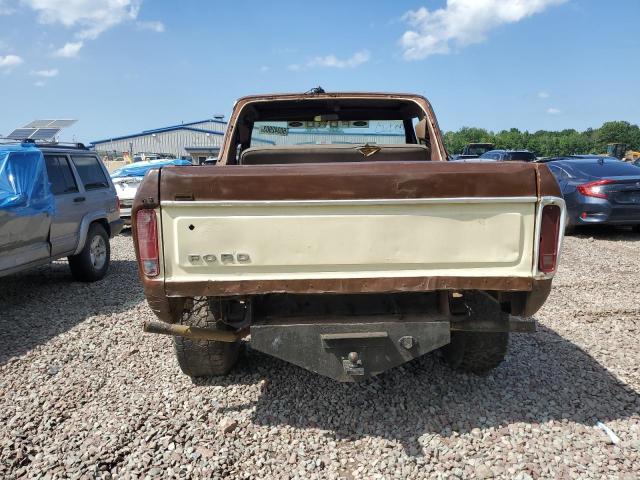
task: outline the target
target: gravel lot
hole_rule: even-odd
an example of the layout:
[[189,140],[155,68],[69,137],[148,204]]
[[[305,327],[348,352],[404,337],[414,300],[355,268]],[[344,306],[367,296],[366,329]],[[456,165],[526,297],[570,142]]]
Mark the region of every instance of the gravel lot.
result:
[[[113,264],[106,280],[88,285],[71,281],[65,262],[0,280],[0,478],[134,478],[168,476],[187,478],[490,478],[640,478],[640,236],[629,232],[595,231],[568,238],[551,298],[537,317],[540,324],[536,335],[513,334],[508,360],[490,376],[480,377],[452,372],[432,354],[357,386],[340,384],[250,350],[232,375],[220,381],[194,384],[178,370],[170,338],[141,334],[142,321],[152,317],[138,283],[130,235],[119,236],[112,242]],[[594,423],[602,421],[621,439],[616,446]]]

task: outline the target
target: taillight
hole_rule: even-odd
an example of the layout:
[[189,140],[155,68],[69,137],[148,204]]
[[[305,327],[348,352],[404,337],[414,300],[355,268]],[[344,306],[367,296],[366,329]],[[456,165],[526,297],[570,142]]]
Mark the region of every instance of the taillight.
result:
[[149,277],[156,277],[159,273],[159,257],[156,212],[154,210],[146,209],[140,209],[136,215],[136,228],[139,256],[140,261],[143,273]]
[[614,183],[614,181],[607,179],[600,180],[591,182],[577,186],[577,190],[583,195],[593,197],[607,199],[607,192],[603,191],[601,187],[608,184]]
[[556,270],[558,254],[560,226],[561,210],[559,206],[555,205],[547,205],[543,207],[541,218],[538,270],[544,273],[550,273]]

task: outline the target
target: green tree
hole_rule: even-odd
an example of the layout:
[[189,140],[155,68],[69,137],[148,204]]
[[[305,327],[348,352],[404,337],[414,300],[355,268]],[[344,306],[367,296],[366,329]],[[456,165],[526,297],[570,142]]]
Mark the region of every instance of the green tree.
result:
[[636,149],[640,148],[640,129],[637,125],[624,121],[614,121],[604,123],[598,130],[596,136],[596,147],[601,151],[606,151],[606,148],[609,143],[621,143],[626,144],[629,148]]
[[533,151],[539,156],[559,156],[575,154],[598,153],[604,153],[608,143],[624,143],[631,149],[640,150],[640,126],[624,121],[616,121],[614,122],[607,122],[597,129],[590,128],[582,132],[571,129],[567,129],[560,131],[550,131],[542,130],[531,133],[527,131],[522,132],[515,128],[494,133],[481,128],[464,127],[457,131],[451,131],[444,134],[445,145],[450,153],[460,153],[466,144],[478,142],[494,143],[496,148],[507,149],[527,149]]

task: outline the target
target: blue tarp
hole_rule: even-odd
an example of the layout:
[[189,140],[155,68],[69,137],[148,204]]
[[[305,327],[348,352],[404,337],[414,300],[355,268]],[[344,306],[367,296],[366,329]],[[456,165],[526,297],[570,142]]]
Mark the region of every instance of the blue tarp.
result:
[[184,165],[192,165],[192,162],[188,160],[178,159],[167,159],[165,160],[157,160],[142,162],[137,162],[126,166],[116,170],[111,173],[111,178],[130,177],[142,177],[150,170],[166,166],[175,165],[183,166]]
[[55,210],[55,200],[50,188],[46,167],[42,153],[38,148],[27,145],[0,145],[0,210],[7,211],[20,216],[29,216],[46,212],[53,216]]

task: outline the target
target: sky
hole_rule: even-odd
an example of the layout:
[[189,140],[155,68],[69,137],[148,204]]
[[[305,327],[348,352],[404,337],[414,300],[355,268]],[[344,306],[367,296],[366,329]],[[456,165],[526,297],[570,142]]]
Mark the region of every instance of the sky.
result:
[[496,131],[514,127],[528,131],[597,128],[604,122],[618,119],[640,124],[640,0],[501,0],[333,1],[316,2],[236,0],[232,2],[193,0],[0,0],[0,136],[37,118],[74,118],[79,122],[61,134],[61,140],[85,142],[222,115],[228,118],[235,99],[246,94],[305,91],[319,85],[328,91],[386,91],[419,93],[431,101],[443,131],[472,125]]

